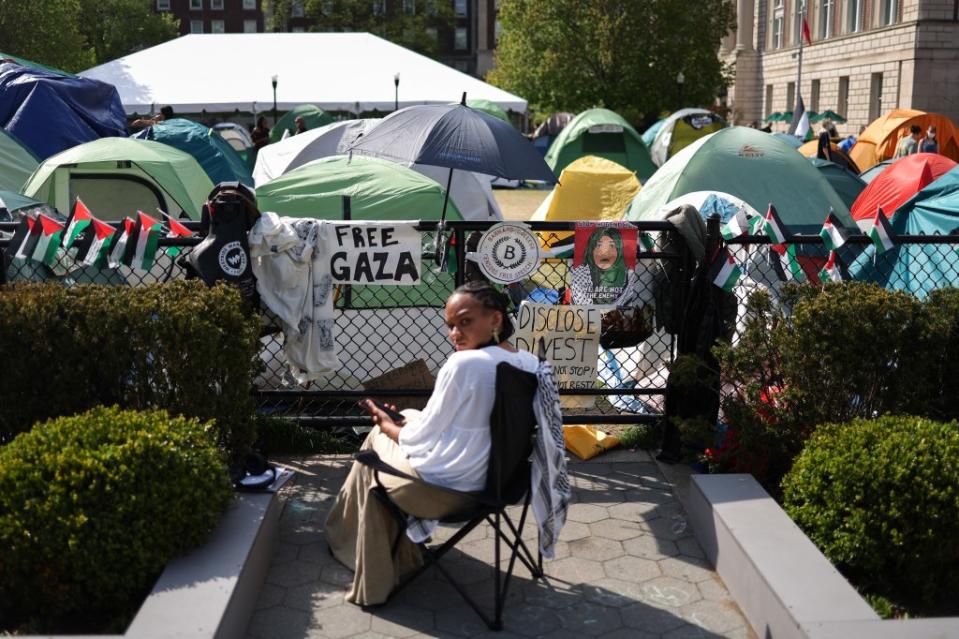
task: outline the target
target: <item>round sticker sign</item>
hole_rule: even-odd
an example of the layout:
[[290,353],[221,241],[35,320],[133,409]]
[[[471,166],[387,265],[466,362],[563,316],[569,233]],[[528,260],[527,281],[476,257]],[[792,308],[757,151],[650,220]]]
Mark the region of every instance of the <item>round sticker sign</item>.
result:
[[222,271],[229,276],[235,277],[239,277],[246,271],[247,265],[247,258],[246,253],[239,241],[232,241],[225,244],[219,252],[218,259],[219,265]]
[[539,242],[535,234],[524,224],[503,222],[494,225],[482,236],[475,253],[468,256],[475,260],[486,277],[498,283],[509,284],[527,277],[537,269],[539,262]]

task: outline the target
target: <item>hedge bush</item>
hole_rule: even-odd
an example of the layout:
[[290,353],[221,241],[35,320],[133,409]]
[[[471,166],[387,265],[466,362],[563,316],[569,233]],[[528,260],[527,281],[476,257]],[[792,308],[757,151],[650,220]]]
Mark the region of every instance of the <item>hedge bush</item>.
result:
[[256,361],[258,328],[256,319],[243,313],[237,290],[224,286],[209,288],[198,281],[181,281],[137,288],[84,285],[68,288],[58,284],[19,284],[0,288],[0,361],[4,366],[0,379],[0,444],[27,429],[35,422],[88,409],[93,406],[117,404],[136,409],[160,408],[202,420],[217,419],[221,442],[237,456],[244,454],[253,441],[251,382]]
[[956,595],[959,590],[959,466],[959,426],[915,417],[886,417],[820,426],[783,480],[786,511],[826,555],[860,589],[921,611],[950,614],[959,613]]
[[0,449],[0,549],[0,610],[6,620],[43,617],[47,622],[70,615],[86,619],[115,612],[138,602],[171,558],[205,540],[233,492],[212,424],[182,417],[171,417],[164,411],[139,412],[100,407],[85,413],[41,423]]

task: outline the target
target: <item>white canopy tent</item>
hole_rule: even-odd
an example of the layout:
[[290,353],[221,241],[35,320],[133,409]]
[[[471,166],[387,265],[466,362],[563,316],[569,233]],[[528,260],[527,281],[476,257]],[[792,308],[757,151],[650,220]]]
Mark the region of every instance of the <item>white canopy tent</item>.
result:
[[[181,113],[250,111],[263,112],[273,110],[272,76],[277,76],[276,107],[283,112],[301,104],[314,104],[326,110],[358,112],[370,110],[393,111],[396,94],[400,107],[422,104],[458,102],[464,90],[469,98],[490,100],[506,110],[525,112],[527,101],[425,56],[368,33],[245,33],[241,34],[196,34],[186,35],[84,71],[79,75],[115,85],[127,114],[145,114],[168,104]],[[399,74],[399,87],[394,84],[395,74]]]

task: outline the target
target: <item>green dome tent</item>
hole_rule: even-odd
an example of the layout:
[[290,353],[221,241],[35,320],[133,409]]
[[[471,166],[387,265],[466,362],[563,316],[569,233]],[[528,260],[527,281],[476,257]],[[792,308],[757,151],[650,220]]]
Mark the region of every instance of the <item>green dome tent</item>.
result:
[[861,178],[845,168],[828,160],[817,158],[809,158],[809,160],[827,180],[839,196],[850,209],[858,196],[865,189],[866,184]]
[[296,107],[279,118],[277,122],[270,132],[270,143],[279,141],[283,137],[284,131],[288,131],[291,136],[296,132],[295,121],[295,117],[302,117],[308,130],[312,130],[333,122],[333,117],[319,107],[311,104],[305,104]]
[[564,168],[574,161],[586,155],[593,155],[613,161],[635,172],[644,183],[657,170],[639,133],[620,115],[607,109],[590,109],[579,114],[563,129],[551,145],[545,157],[546,162],[556,175],[560,174]]
[[499,105],[494,102],[484,99],[468,99],[466,103],[467,106],[476,110],[482,111],[505,122],[510,123],[509,117],[506,111],[502,109]]
[[252,188],[254,183],[249,167],[229,143],[213,130],[198,123],[182,118],[161,121],[145,129],[133,137],[162,143],[188,153],[198,162],[214,184],[229,181],[238,181]]
[[39,164],[37,158],[24,146],[11,135],[0,127],[0,189],[18,192]]
[[670,115],[659,129],[652,144],[648,145],[652,161],[659,166],[665,163],[668,159],[693,142],[698,139],[726,127],[727,123],[719,114],[704,109],[694,108],[684,108]]
[[626,219],[637,220],[655,216],[656,211],[666,203],[684,194],[696,191],[721,191],[741,198],[758,211],[765,212],[770,202],[775,205],[782,221],[794,232],[818,233],[831,206],[847,228],[854,228],[848,207],[814,166],[787,144],[761,131],[745,127],[730,127],[694,141],[665,163],[643,187],[627,208]]
[[201,208],[214,185],[193,156],[161,143],[129,138],[109,137],[82,144],[52,156],[43,162],[21,190],[25,195],[52,205],[61,211],[71,211],[72,201],[78,195],[95,215],[105,221],[115,221],[135,214],[138,209],[151,214],[158,208],[177,218],[182,212],[192,219],[199,220]]

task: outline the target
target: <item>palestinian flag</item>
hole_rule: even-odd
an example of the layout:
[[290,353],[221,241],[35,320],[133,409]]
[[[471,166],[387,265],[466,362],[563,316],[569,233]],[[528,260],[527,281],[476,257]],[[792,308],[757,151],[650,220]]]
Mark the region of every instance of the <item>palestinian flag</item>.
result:
[[[191,237],[195,234],[171,216],[164,212],[160,211],[169,230],[165,237],[170,238],[180,238]],[[167,256],[174,257],[178,255],[183,251],[182,247],[170,247],[166,249]]]
[[655,240],[651,234],[647,232],[640,232],[639,237],[640,243],[644,250],[648,252],[655,251],[657,245]]
[[765,221],[764,217],[761,215],[754,215],[750,220],[748,230],[748,235],[754,236],[759,234],[764,225]]
[[736,283],[742,275],[742,271],[725,248],[719,252],[710,269],[709,276],[714,284],[727,292],[731,292]]
[[797,245],[792,244],[788,245],[774,245],[770,247],[770,256],[773,268],[781,281],[792,281],[799,282],[805,279],[804,273],[797,257]]
[[875,246],[877,255],[895,247],[895,234],[890,224],[888,219],[879,206],[869,235]]
[[39,237],[29,259],[36,262],[39,262],[51,267],[55,265],[57,260],[57,254],[65,226],[59,222],[41,213],[37,216],[37,221],[39,229]]
[[158,247],[158,242],[163,230],[162,222],[138,210],[136,223],[131,235],[131,239],[128,243],[124,262],[132,268],[149,272],[154,263]]
[[830,251],[834,251],[841,247],[848,239],[848,233],[843,227],[839,218],[835,214],[831,208],[820,234],[823,239],[824,244]]
[[111,245],[111,241],[117,230],[112,226],[92,217],[90,228],[92,232],[92,240],[83,255],[77,258],[83,266],[93,266],[97,268],[103,268],[108,265]]
[[805,109],[803,100],[801,95],[797,95],[797,101],[794,109],[793,116],[789,129],[789,133],[801,140],[805,140],[811,137],[811,126],[808,114]]
[[744,209],[740,208],[723,226],[721,230],[721,234],[726,241],[746,234],[750,228],[750,221]]
[[823,283],[834,282],[839,282],[848,279],[848,274],[844,265],[834,250],[830,252],[827,262],[819,272],[818,277]]
[[764,233],[769,237],[772,244],[777,245],[781,245],[785,243],[788,237],[784,224],[782,223],[774,206],[770,203],[767,214],[764,220],[763,229]]
[[135,221],[126,216],[110,240],[110,250],[107,265],[111,268],[115,268],[122,264],[129,265],[126,259],[127,248],[136,223]]
[[15,231],[14,235],[7,247],[5,255],[9,264],[14,258],[21,259],[27,259],[32,253],[40,234],[40,228],[35,218],[29,215],[24,215]]
[[65,250],[71,248],[79,236],[92,224],[93,216],[87,207],[82,202],[77,196],[73,210],[66,222],[66,229],[63,239],[63,247]]
[[569,237],[558,240],[552,244],[546,252],[546,256],[553,259],[572,259],[575,251],[574,235],[571,234]]

